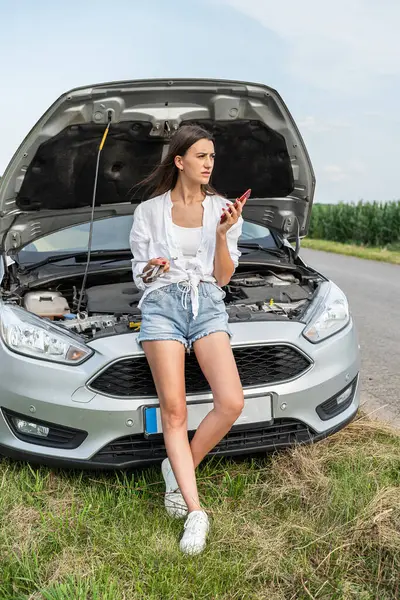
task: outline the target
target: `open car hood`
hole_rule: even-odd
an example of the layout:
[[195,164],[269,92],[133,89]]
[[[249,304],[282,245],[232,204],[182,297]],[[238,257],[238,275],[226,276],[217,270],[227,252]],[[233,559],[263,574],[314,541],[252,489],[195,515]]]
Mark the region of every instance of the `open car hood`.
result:
[[109,119],[111,123],[100,161],[97,189],[95,219],[132,213],[143,198],[140,189],[131,190],[162,160],[171,135],[183,124],[197,123],[213,132],[217,156],[212,181],[215,189],[233,200],[251,186],[252,196],[245,206],[243,218],[276,230],[289,239],[305,235],[308,229],[315,185],[314,174],[305,145],[287,108],[277,92],[264,85],[231,81],[178,79],[174,80],[142,80],[101,84],[75,89],[61,96],[48,110],[29,133],[13,157],[0,183],[0,243],[3,250],[14,252],[38,238],[69,226],[89,221],[98,148]]

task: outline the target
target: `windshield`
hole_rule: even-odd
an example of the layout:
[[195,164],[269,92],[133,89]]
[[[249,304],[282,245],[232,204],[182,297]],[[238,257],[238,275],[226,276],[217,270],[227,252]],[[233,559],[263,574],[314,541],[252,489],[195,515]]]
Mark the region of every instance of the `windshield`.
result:
[[[18,263],[23,264],[29,264],[38,262],[50,256],[79,252],[86,252],[89,238],[89,223],[83,223],[51,234],[38,239],[23,248],[18,255]],[[132,215],[127,215],[100,220],[94,222],[93,228],[92,251],[104,250],[118,250],[129,249],[129,236],[132,225]],[[277,244],[269,229],[260,225],[244,221],[242,232],[239,242],[255,242],[266,248],[277,249]]]

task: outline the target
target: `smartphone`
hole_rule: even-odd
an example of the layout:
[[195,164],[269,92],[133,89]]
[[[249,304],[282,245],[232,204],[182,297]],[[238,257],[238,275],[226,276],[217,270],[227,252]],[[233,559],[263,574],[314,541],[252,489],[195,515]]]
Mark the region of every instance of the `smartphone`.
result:
[[[251,188],[249,188],[249,189],[245,191],[243,195],[235,201],[235,205],[238,202],[242,203],[243,202],[249,198],[251,194]],[[220,223],[223,223],[226,218],[226,214],[223,214],[221,217]]]

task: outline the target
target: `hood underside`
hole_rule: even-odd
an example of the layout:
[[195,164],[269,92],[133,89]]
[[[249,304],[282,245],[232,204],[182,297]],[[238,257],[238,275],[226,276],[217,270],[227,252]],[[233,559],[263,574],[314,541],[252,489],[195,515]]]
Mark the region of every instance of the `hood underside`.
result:
[[252,196],[245,206],[244,217],[252,221],[276,229],[290,239],[307,233],[315,184],[313,171],[304,143],[290,114],[277,92],[263,85],[226,81],[198,80],[155,80],[103,84],[73,90],[60,97],[44,115],[28,135],[12,159],[0,184],[0,240],[5,251],[14,251],[40,237],[69,226],[89,220],[98,148],[109,118],[111,122],[108,136],[101,154],[97,186],[95,218],[133,213],[135,205],[144,199],[144,190],[134,187],[162,161],[172,133],[185,124],[198,124],[211,131],[215,137],[216,159],[212,183],[221,194],[233,199],[251,186]]

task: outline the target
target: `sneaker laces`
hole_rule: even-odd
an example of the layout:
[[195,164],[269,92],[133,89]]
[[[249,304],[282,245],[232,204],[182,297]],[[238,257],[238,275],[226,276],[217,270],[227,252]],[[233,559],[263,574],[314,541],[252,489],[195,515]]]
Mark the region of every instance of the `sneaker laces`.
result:
[[171,506],[173,505],[179,507],[183,506],[182,502],[186,505],[185,501],[181,492],[179,488],[175,491],[166,493],[166,497]]
[[200,513],[190,513],[184,525],[184,529],[189,531],[192,534],[197,535],[203,533],[203,523],[207,523],[207,517],[206,513],[198,511]]

